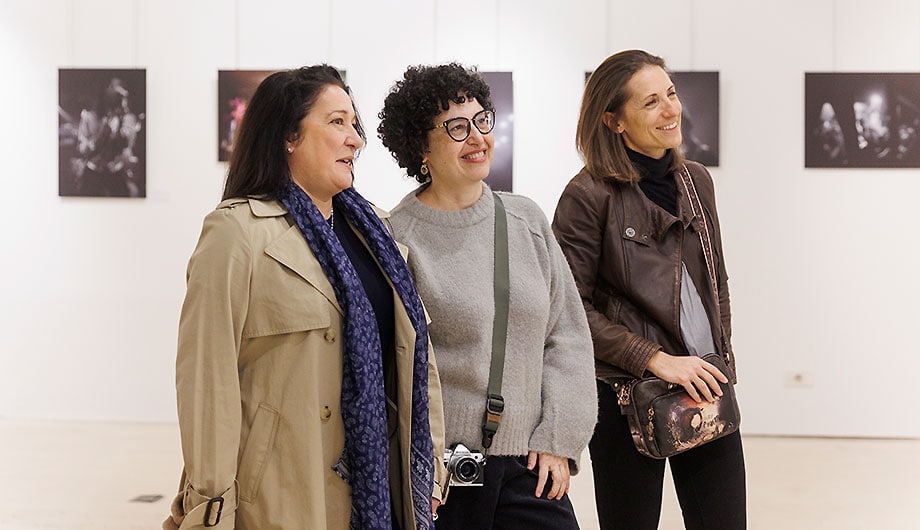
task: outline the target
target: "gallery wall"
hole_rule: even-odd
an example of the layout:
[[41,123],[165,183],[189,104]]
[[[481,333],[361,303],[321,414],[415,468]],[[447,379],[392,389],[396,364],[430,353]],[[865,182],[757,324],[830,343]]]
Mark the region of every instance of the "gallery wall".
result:
[[[611,53],[628,48],[643,48],[663,56],[675,70],[719,71],[721,83],[720,166],[713,169],[729,270],[744,427],[747,434],[920,437],[920,422],[906,397],[920,368],[920,347],[914,337],[920,286],[920,251],[913,237],[920,173],[917,169],[804,169],[803,141],[804,72],[910,72],[920,70],[920,4],[912,0],[823,0],[756,3],[727,0],[664,0],[653,4],[615,0],[485,0],[472,4],[438,1],[161,0],[6,0],[0,4],[0,150],[7,201],[0,216],[0,417],[100,421],[175,421],[174,364],[177,319],[184,291],[184,270],[205,214],[218,203],[226,167],[214,156],[218,69],[278,69],[325,61],[347,70],[360,112],[373,132],[385,92],[407,65],[458,60],[485,70],[514,72],[514,190],[534,199],[551,218],[561,188],[581,168],[573,137],[585,74]],[[111,199],[57,196],[58,68],[144,68],[147,76],[147,198]],[[357,164],[357,188],[380,207],[391,208],[412,186],[374,136]]]

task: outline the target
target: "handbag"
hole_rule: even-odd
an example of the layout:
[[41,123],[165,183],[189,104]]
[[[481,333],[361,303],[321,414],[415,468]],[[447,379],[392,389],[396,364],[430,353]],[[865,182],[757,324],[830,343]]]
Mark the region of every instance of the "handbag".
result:
[[[698,403],[692,399],[682,386],[670,383],[654,376],[636,379],[615,379],[610,382],[617,394],[622,413],[626,416],[635,446],[641,454],[660,459],[672,456],[735,432],[740,426],[741,417],[732,382],[720,383],[723,396],[714,396],[714,402],[705,401]],[[714,257],[708,227],[703,209],[688,169],[684,166],[680,176],[689,198],[694,217],[702,220],[699,234],[713,293],[718,301],[718,285],[716,280]],[[730,378],[727,362],[721,355],[714,353],[701,357]],[[721,342],[726,353],[724,329],[720,326]]]
[[[637,379],[612,381],[612,386],[617,391],[620,408],[626,417],[635,446],[640,453],[646,456],[659,459],[675,455],[737,431],[740,425],[740,412],[731,382],[721,383],[722,396],[714,396],[714,402],[705,401],[698,403],[692,399],[683,387],[653,376]],[[727,368],[720,354],[710,354],[702,358],[727,374]]]

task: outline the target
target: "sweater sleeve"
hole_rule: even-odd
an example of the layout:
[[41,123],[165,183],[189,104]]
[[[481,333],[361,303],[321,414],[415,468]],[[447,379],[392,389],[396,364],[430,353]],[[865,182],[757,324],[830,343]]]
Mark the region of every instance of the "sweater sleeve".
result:
[[180,319],[176,374],[178,414],[186,476],[182,491],[185,519],[180,528],[198,528],[203,525],[221,529],[234,528],[236,501],[235,483],[241,424],[241,402],[237,358],[248,305],[251,264],[250,250],[244,229],[227,208],[212,213],[206,218],[198,244],[189,262],[186,295]]
[[542,416],[531,437],[530,444],[531,450],[569,458],[573,473],[578,473],[579,457],[592,436],[597,417],[597,402],[592,343],[586,316],[571,272],[563,254],[550,229],[549,224],[540,212],[540,232],[545,240],[549,266],[550,308],[544,343],[542,393]]

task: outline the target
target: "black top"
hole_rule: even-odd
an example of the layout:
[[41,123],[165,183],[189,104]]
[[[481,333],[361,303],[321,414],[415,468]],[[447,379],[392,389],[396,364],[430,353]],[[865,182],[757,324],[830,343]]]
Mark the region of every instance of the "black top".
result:
[[344,216],[334,211],[333,230],[337,236],[353,265],[368,297],[376,317],[384,360],[391,356],[395,348],[394,307],[393,291],[375,259],[352,229]]
[[672,215],[677,216],[677,183],[669,168],[673,160],[673,152],[670,148],[661,159],[655,159],[638,152],[634,151],[627,147],[627,153],[630,159],[643,175],[638,184],[645,196]]

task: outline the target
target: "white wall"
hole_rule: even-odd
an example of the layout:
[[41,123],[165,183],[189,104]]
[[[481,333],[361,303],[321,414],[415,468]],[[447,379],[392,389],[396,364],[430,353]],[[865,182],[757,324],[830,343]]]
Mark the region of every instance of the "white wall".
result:
[[[920,298],[920,253],[912,237],[914,201],[920,191],[920,170],[804,170],[803,165],[804,71],[916,71],[920,66],[920,4],[912,0],[878,0],[871,6],[856,0],[775,1],[767,3],[709,0],[616,1],[483,0],[474,4],[419,0],[405,2],[256,0],[218,1],[6,0],[0,4],[0,151],[8,198],[0,218],[0,416],[84,420],[175,421],[173,370],[178,312],[184,292],[184,268],[197,238],[202,217],[218,202],[226,165],[215,161],[216,79],[218,69],[284,68],[324,61],[346,69],[368,129],[374,131],[383,96],[407,65],[457,59],[485,70],[513,70],[515,85],[515,190],[536,200],[550,217],[561,189],[580,166],[573,140],[584,75],[612,52],[639,47],[664,56],[672,68],[721,71],[721,167],[714,168],[733,296],[735,348],[739,359],[745,430],[751,434],[920,437],[920,422],[906,397],[920,368],[913,303]],[[57,69],[61,67],[147,68],[147,199],[58,198],[57,193]],[[411,187],[376,138],[371,138],[358,167],[358,187],[368,198],[389,209]],[[785,373],[805,370],[814,384],[809,388],[784,387]],[[447,37],[462,28],[462,40]]]

